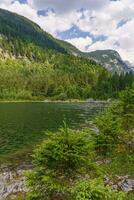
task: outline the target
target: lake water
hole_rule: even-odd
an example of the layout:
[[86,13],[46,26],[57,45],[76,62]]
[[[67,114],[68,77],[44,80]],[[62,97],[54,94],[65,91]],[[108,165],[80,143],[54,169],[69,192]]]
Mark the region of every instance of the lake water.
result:
[[102,110],[103,105],[92,105],[88,103],[0,103],[0,160],[14,158],[18,155],[23,153],[23,157],[26,156],[28,151],[33,148],[33,146],[39,143],[46,136],[46,132],[51,131],[55,131],[62,126],[64,119],[70,128],[80,128],[88,124],[88,121],[91,121],[98,112],[98,111]]

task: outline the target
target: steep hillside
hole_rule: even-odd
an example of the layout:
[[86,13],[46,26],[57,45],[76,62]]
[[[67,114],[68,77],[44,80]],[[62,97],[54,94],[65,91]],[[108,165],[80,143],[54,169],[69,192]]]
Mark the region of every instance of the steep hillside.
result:
[[1,9],[0,10],[0,36],[1,34],[0,43],[1,52],[5,57],[5,52],[10,55],[14,55],[16,57],[22,57],[26,56],[28,59],[33,60],[31,59],[38,61],[43,60],[42,49],[49,51],[49,52],[54,51],[60,53],[69,54],[77,56],[95,60],[98,63],[105,67],[109,71],[121,73],[122,72],[128,72],[132,70],[133,70],[133,68],[125,62],[122,59],[118,53],[118,52],[111,50],[102,50],[86,53],[81,52],[77,48],[72,45],[68,43],[54,38],[49,34],[48,33],[43,31],[39,26],[26,18],[11,12]]
[[76,48],[69,44],[70,43],[63,42],[54,38],[50,35],[42,30],[39,26],[27,19],[23,17],[5,10],[0,10],[0,58],[0,99],[28,99],[39,98],[44,99],[48,97],[56,99],[81,98],[87,98],[91,96],[91,92],[92,88],[97,82],[99,75],[105,71],[103,68],[94,62],[84,58],[78,57],[73,55],[75,51],[80,52]]
[[84,54],[72,45],[63,41],[55,39],[49,34],[43,31],[38,25],[27,19],[14,13],[0,9],[0,100],[40,99],[50,98],[54,100],[58,99],[62,100],[71,99],[80,99],[95,98],[106,99],[117,95],[118,91],[125,88],[128,84],[130,85],[132,81],[131,75],[127,77],[127,83],[125,76],[121,77],[121,81],[119,75],[116,75],[117,86],[114,85],[115,81],[113,76],[104,68],[100,64],[90,60],[88,54]]
[[[35,45],[46,50],[51,50],[62,53],[79,54],[80,56],[80,51],[72,45],[66,42],[56,39],[46,32],[41,29],[38,25],[24,17],[8,11],[1,9],[0,10],[0,29],[1,39],[2,41],[2,36],[4,36],[3,40],[5,41],[2,43],[1,41],[1,49],[9,51],[10,49],[10,53],[12,53],[16,56],[21,55],[24,53],[21,47],[28,44],[26,43],[30,43]],[[3,43],[6,43],[7,41],[7,45]]]
[[[25,42],[23,43],[29,42],[34,43],[34,44],[39,46],[39,47],[47,49],[51,49],[55,50],[59,52],[65,52],[65,49],[60,45],[60,41],[59,41],[55,39],[49,34],[43,31],[38,25],[23,17],[11,12],[4,10],[0,9],[0,34],[6,36],[8,41],[12,42],[12,44],[18,46],[16,47],[20,47],[21,45],[21,41]],[[17,51],[13,53],[18,53],[18,51]],[[5,48],[6,50],[6,45]]]
[[84,53],[84,56],[90,59],[92,59],[98,63],[99,63],[103,66],[108,70],[112,72],[122,73],[123,72],[129,72],[133,69],[124,61],[123,61],[121,57],[118,52],[117,52],[113,50],[97,50],[97,51],[86,53]]

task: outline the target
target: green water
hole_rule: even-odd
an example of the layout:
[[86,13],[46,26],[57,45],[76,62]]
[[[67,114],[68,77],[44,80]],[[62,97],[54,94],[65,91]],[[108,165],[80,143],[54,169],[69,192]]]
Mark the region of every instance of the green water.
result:
[[79,128],[85,125],[90,120],[92,120],[95,115],[98,111],[102,109],[102,105],[91,105],[87,103],[0,103],[0,160],[4,158],[14,157],[18,154],[22,154],[24,158],[30,150],[37,144],[46,136],[46,132],[51,131],[56,131],[62,125],[64,118],[66,121],[70,128]]

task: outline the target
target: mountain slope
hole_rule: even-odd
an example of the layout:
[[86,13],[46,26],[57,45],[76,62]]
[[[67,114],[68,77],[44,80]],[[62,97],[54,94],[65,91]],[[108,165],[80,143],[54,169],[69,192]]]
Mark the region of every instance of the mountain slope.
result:
[[43,48],[51,49],[55,50],[59,52],[65,52],[65,49],[61,46],[59,41],[55,39],[49,34],[45,32],[36,24],[32,22],[26,18],[18,15],[14,13],[4,10],[0,9],[0,34],[5,36],[10,40],[14,40],[12,39],[18,40],[22,40],[26,42],[34,42],[34,44],[39,46]]
[[86,98],[90,97],[93,86],[96,85],[99,76],[103,73],[109,74],[99,65],[94,62],[82,57],[74,56],[74,52],[81,53],[77,49],[68,43],[58,40],[54,38],[50,35],[42,30],[39,26],[27,19],[23,17],[5,10],[0,9],[0,78],[0,99],[28,99],[39,98],[43,99],[47,97],[58,99],[79,98]]
[[117,96],[119,90],[121,90],[132,84],[133,78],[131,74],[127,76],[124,75],[120,77],[117,73],[115,76],[99,64],[90,59],[89,54],[80,52],[77,48],[70,44],[56,39],[49,34],[43,31],[38,25],[27,19],[14,13],[0,9],[0,100],[35,100],[49,98],[53,100],[80,99],[94,98],[105,99]]
[[118,52],[117,52],[113,50],[97,50],[97,51],[86,53],[84,53],[84,56],[90,59],[92,59],[98,63],[99,63],[103,66],[108,70],[112,72],[122,73],[123,72],[130,72],[132,70],[130,66],[125,62],[122,59]]
[[78,52],[76,53],[80,54],[80,51],[72,45],[66,42],[56,39],[46,32],[41,29],[38,25],[24,17],[19,15],[15,13],[10,12],[6,10],[0,9],[0,34],[6,36],[8,40],[9,40],[15,43],[12,45],[16,45],[15,42],[16,40],[19,47],[21,46],[21,40],[26,43],[26,42],[33,43],[38,46],[44,49],[48,49],[63,53],[68,53],[72,54]]
[[56,39],[46,32],[43,31],[38,25],[31,21],[26,18],[11,12],[1,9],[0,10],[0,33],[1,37],[0,48],[5,52],[15,56],[16,57],[24,56],[31,60],[35,60],[35,58],[38,62],[40,59],[45,60],[40,57],[44,57],[42,55],[42,49],[47,50],[51,55],[51,51],[54,51],[60,53],[73,55],[86,58],[91,59],[105,67],[108,70],[112,72],[118,72],[116,73],[127,72],[128,72],[134,69],[127,64],[129,63],[124,62],[118,53],[118,52],[111,50],[102,50],[86,53],[82,52],[72,45],[64,41],[63,41]]

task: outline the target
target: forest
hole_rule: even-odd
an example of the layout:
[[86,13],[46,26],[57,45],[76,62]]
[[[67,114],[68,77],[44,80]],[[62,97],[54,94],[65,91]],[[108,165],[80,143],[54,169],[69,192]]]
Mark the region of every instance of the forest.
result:
[[69,43],[53,38],[51,35],[43,31],[39,26],[27,19],[14,13],[0,9],[0,58],[0,101],[7,100],[59,100],[78,99],[83,100],[91,98],[104,100],[118,97],[118,92],[129,86],[131,87],[134,81],[133,73],[124,73],[118,74],[109,72],[94,61],[81,57],[81,52]]
[[[52,100],[61,100],[76,99],[85,100],[91,98],[103,100],[112,99],[118,97],[118,93],[128,87],[131,87],[134,83],[134,77],[132,73],[120,74],[111,74],[104,69],[93,62],[89,62],[89,61],[82,58],[77,58],[69,56],[68,57],[61,54],[62,55],[55,56],[53,55],[49,61],[47,59],[45,63],[30,62],[28,59],[5,59],[0,61],[0,100],[43,100],[47,99]],[[62,65],[60,64],[62,59]]]

